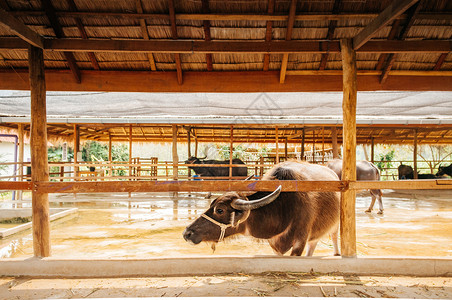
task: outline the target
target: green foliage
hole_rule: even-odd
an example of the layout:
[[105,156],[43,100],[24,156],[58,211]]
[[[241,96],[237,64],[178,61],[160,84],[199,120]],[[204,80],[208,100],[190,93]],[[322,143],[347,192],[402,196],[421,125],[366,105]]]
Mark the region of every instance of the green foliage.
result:
[[[251,149],[241,144],[240,145],[234,146],[233,149],[233,159],[238,158],[242,160],[243,161],[255,161],[259,159],[261,157],[266,157],[268,154],[269,150],[265,147],[257,149],[257,151],[251,151],[249,150],[254,150],[256,149]],[[222,145],[224,146],[219,146],[219,152],[220,158],[224,160],[228,160],[230,156],[230,146],[228,145]]]
[[390,168],[393,166],[392,161],[394,158],[394,156],[395,150],[390,150],[389,152],[382,154],[379,155],[379,161],[375,162],[375,163],[380,170],[382,170],[385,168]]
[[81,152],[82,152],[82,157],[83,161],[104,161],[108,160],[108,146],[104,144],[99,143],[95,141],[89,141],[84,144],[84,145]]

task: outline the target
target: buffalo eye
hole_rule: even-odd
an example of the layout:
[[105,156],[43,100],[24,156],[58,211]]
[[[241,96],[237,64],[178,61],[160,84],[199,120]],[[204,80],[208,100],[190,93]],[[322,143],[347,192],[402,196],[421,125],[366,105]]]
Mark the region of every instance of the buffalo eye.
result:
[[217,210],[216,208],[216,213],[221,215],[222,213],[223,215],[224,210],[220,208],[218,208]]

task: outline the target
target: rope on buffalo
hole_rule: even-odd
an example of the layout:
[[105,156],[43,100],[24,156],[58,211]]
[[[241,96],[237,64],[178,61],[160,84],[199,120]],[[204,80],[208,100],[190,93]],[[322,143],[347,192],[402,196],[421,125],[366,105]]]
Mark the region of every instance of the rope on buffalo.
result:
[[234,225],[235,214],[233,211],[231,215],[231,220],[229,224],[225,224],[221,223],[205,214],[200,215],[203,217],[214,224],[219,226],[221,230],[220,235],[218,242],[221,242],[224,238],[226,229],[230,227],[234,227],[239,225],[241,222],[241,220],[238,221],[237,224]]

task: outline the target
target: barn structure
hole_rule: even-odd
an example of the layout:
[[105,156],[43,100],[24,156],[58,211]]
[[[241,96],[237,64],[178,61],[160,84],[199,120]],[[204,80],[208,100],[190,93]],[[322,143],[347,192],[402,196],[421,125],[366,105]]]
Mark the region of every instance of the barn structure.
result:
[[[401,182],[356,182],[356,143],[419,143],[452,144],[452,61],[452,2],[445,0],[375,0],[361,1],[335,0],[183,1],[166,0],[152,1],[96,1],[74,0],[60,1],[42,0],[20,1],[0,0],[0,90],[30,90],[30,119],[13,106],[14,100],[4,103],[6,113],[2,112],[0,127],[17,131],[22,139],[25,131],[30,131],[32,151],[31,181],[0,182],[0,190],[32,190],[34,255],[40,259],[51,255],[48,193],[105,192],[272,190],[281,183],[284,191],[332,190],[341,192],[341,251],[343,258],[356,258],[355,205],[356,190],[364,188],[429,189],[452,189],[451,180],[432,180]],[[258,181],[252,185],[239,180],[203,181],[181,181],[176,176],[165,184],[157,180],[105,181],[50,182],[46,149],[48,135],[72,138],[77,148],[80,138],[108,141],[166,141],[215,140],[233,143],[247,141],[257,142],[342,143],[344,164],[342,182]],[[47,118],[46,91],[155,93],[161,98],[140,115],[153,115],[147,119],[104,115],[99,105],[90,117],[72,118],[70,112]],[[242,112],[225,118],[219,108],[213,116],[200,116],[203,102],[199,95],[212,93],[230,100],[228,108],[244,105],[240,100],[241,93],[255,93],[250,100],[270,97],[264,109],[253,106],[241,107]],[[23,269],[28,262],[0,262],[10,274],[29,275],[43,268],[49,271],[58,262],[43,260],[33,267]],[[342,115],[332,116],[313,93],[342,93]],[[395,113],[394,106],[384,104],[385,93],[403,93],[406,103],[396,102],[404,113]],[[358,90],[367,102],[367,117],[357,118]],[[429,274],[445,274],[452,261],[443,258]],[[338,260],[329,262],[341,267],[359,265],[364,261],[346,262]],[[150,111],[166,105],[173,112],[170,116]],[[180,272],[200,262],[179,262]],[[393,271],[403,273],[404,261],[395,262]],[[163,263],[153,261],[156,273],[164,269]],[[177,175],[178,160],[176,151],[172,166]],[[186,115],[181,113],[197,103],[198,107]],[[62,273],[72,268],[59,261]],[[305,105],[311,105],[312,113],[304,112]],[[288,261],[282,268],[290,268],[294,261]],[[72,96],[72,104],[77,104],[78,96]],[[173,93],[166,99],[159,93]],[[393,113],[395,118],[379,118]],[[294,93],[287,99],[286,93]]]

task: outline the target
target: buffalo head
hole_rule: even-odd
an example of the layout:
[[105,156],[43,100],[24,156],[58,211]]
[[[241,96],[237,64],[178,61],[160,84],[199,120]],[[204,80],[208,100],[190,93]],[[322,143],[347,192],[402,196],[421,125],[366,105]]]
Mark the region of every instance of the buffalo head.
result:
[[185,164],[196,164],[200,163],[200,159],[196,158],[198,157],[192,156],[188,158],[185,162]]
[[207,211],[184,230],[183,236],[186,241],[194,244],[198,244],[203,241],[210,242],[221,242],[224,237],[231,236],[244,230],[238,226],[246,221],[252,210],[265,206],[277,199],[281,191],[281,185],[274,192],[262,198],[250,201],[241,194],[234,192],[229,192],[221,196],[214,200]]

